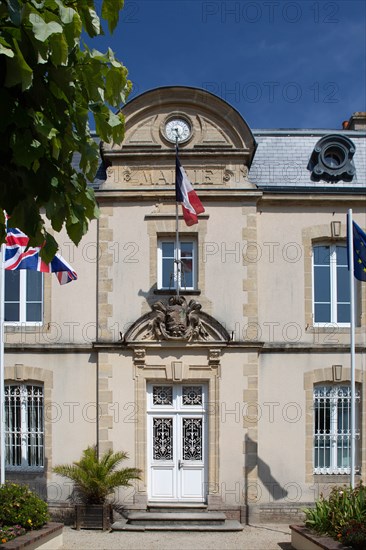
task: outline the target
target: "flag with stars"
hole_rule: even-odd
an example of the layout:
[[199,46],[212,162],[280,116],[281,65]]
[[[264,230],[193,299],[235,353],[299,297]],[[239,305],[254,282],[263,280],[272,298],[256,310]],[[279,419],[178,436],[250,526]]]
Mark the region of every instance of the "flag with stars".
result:
[[353,220],[353,243],[354,265],[354,274],[355,278],[361,281],[366,281],[366,234]]

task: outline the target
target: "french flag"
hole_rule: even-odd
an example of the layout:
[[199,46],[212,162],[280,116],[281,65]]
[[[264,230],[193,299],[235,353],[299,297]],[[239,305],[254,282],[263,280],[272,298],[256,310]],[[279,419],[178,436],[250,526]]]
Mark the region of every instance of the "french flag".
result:
[[46,273],[55,273],[60,284],[63,285],[77,279],[77,275],[73,269],[60,254],[56,254],[49,264],[45,263],[40,256],[41,247],[28,247],[29,238],[22,232],[15,228],[8,228],[7,231],[5,251],[4,268],[7,270],[15,270],[24,269],[33,270]]
[[178,154],[176,154],[176,201],[181,203],[185,222],[188,227],[198,223],[198,219],[197,215],[204,212],[205,210],[185,172],[179,161]]

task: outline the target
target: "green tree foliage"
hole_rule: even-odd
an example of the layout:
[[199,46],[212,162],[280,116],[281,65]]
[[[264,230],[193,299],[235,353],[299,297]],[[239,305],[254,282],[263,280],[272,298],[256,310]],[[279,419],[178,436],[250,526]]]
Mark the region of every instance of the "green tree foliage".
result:
[[[42,213],[48,218],[54,231],[59,232],[64,225],[71,240],[77,244],[88,229],[89,221],[99,216],[93,190],[87,185],[94,177],[98,166],[99,150],[91,135],[88,122],[89,112],[93,115],[97,134],[105,141],[122,142],[124,134],[124,121],[122,113],[113,113],[124,103],[131,88],[131,83],[127,78],[127,70],[110,49],[104,55],[82,43],[82,31],[92,37],[102,34],[101,20],[105,19],[111,33],[116,26],[124,0],[103,0],[100,18],[97,13],[94,0],[0,0],[0,206],[11,218],[11,225],[24,231],[31,239],[30,245],[45,244],[43,255],[46,262],[52,258],[57,248],[56,240],[47,232]],[[5,239],[4,220],[0,211],[0,243]],[[76,171],[72,165],[74,152],[80,153],[80,165]]]
[[125,452],[115,452],[108,450],[98,459],[96,447],[88,447],[82,454],[82,458],[71,465],[59,465],[54,467],[53,471],[62,476],[68,478],[75,482],[74,489],[77,497],[86,504],[103,504],[106,500],[107,496],[120,486],[131,486],[130,481],[134,479],[140,479],[141,471],[135,468],[125,468],[117,469],[122,462],[129,457]]

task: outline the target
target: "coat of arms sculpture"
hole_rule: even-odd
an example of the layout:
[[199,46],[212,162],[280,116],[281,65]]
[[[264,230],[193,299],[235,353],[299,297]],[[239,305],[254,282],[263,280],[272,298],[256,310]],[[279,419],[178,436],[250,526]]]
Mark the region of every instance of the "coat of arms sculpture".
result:
[[159,300],[151,305],[151,312],[144,315],[133,324],[127,332],[124,338],[124,342],[141,341],[161,341],[166,340],[185,341],[189,342],[196,341],[229,341],[230,337],[224,327],[211,316],[202,311],[202,305],[197,301],[192,299],[187,303],[186,297],[179,295],[174,295],[169,298],[167,304]]

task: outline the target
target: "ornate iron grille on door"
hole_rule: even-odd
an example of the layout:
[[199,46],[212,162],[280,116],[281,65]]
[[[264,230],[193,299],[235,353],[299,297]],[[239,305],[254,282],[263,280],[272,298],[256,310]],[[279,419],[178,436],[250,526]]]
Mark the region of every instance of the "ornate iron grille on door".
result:
[[173,460],[173,418],[153,418],[153,460]]
[[202,460],[202,418],[183,418],[182,427],[183,460]]

